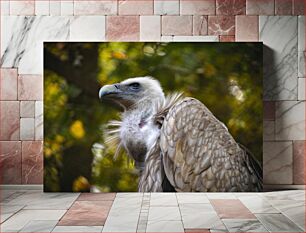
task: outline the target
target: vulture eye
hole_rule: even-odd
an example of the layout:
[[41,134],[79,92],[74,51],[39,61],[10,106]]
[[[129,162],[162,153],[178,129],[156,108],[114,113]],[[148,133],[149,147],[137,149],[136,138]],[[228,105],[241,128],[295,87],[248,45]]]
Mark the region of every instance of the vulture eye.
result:
[[133,83],[129,84],[129,87],[133,90],[138,90],[140,86],[140,84],[138,83]]

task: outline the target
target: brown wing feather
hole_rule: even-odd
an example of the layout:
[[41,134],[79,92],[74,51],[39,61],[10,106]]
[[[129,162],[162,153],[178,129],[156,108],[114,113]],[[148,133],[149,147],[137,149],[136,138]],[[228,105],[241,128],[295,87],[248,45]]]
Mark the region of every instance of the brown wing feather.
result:
[[159,144],[159,138],[156,143],[154,145],[147,153],[147,157],[145,163],[145,167],[140,177],[138,189],[139,192],[162,192],[162,164],[160,152],[161,154],[161,152]]
[[178,191],[255,191],[259,189],[259,181],[255,175],[249,170],[247,154],[232,137],[225,126],[217,119],[213,115],[200,101],[192,98],[185,98],[174,105],[169,111],[163,122],[160,138],[160,146],[163,157],[163,162],[165,173],[172,186]]

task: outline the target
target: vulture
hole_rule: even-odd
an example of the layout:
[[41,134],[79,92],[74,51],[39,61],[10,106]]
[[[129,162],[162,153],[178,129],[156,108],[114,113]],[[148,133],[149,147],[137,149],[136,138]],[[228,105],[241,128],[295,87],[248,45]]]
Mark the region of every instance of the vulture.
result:
[[224,124],[218,120],[204,104],[195,98],[185,97],[178,93],[165,96],[160,84],[157,80],[151,77],[137,77],[125,80],[119,83],[103,86],[99,91],[99,99],[104,100],[109,100],[122,107],[121,121],[109,121],[106,140],[110,143],[115,143],[117,147],[116,154],[123,148],[134,161],[139,174],[138,192],[249,192],[262,190],[262,170],[260,165],[247,148],[236,142]]

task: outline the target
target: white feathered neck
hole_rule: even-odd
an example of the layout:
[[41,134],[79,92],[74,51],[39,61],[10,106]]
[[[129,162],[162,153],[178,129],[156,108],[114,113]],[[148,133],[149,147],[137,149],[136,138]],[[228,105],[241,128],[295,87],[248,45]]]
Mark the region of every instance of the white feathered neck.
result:
[[[153,102],[152,111],[153,115],[148,119],[153,122],[151,123],[158,125],[160,129],[161,127],[164,119],[168,113],[171,107],[175,105],[178,101],[182,99],[183,97],[182,93],[174,93],[169,95],[162,99],[158,99],[157,101]],[[121,120],[113,120],[107,123],[105,131],[104,129],[104,136],[106,145],[111,148],[116,148],[116,149],[114,156],[115,160],[121,152],[123,146],[120,137],[120,131],[122,124],[123,119],[127,111],[131,111],[131,110],[127,110],[120,115]],[[136,109],[142,112],[142,108],[141,104],[138,106],[132,106],[132,110]]]

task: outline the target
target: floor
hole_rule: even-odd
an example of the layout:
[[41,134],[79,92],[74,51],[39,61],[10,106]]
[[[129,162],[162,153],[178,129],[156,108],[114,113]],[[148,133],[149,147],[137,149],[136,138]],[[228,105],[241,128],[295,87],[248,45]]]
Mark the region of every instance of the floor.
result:
[[305,232],[305,191],[301,190],[259,193],[128,193],[85,194],[75,193],[43,193],[39,190],[1,190],[1,232]]

